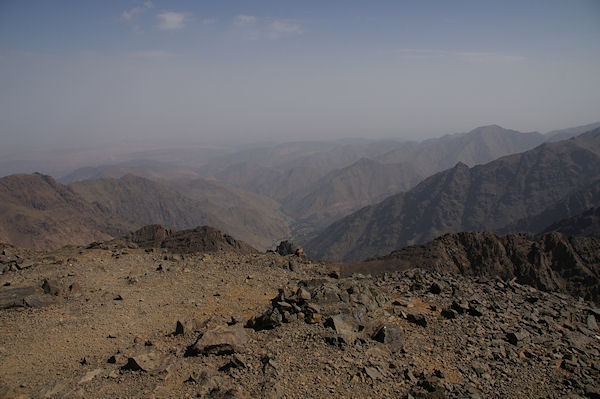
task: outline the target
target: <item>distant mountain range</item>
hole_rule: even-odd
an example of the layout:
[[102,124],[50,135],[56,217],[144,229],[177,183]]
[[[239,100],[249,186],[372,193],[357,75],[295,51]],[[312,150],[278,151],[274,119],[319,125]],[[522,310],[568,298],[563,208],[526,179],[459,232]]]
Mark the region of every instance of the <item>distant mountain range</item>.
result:
[[492,162],[470,168],[462,163],[428,178],[408,192],[389,197],[378,204],[364,208],[332,224],[304,246],[310,256],[322,259],[354,261],[384,254],[405,246],[425,242],[448,232],[498,230],[512,222],[535,215],[558,204],[576,191],[584,189],[594,183],[600,175],[600,128],[574,138],[554,143],[547,143],[525,152],[504,157]]
[[583,127],[553,132],[551,136],[535,133],[523,133],[494,125],[478,127],[467,133],[454,134],[419,142],[384,140],[366,142],[362,141],[335,146],[328,143],[320,147],[312,143],[297,143],[283,144],[272,148],[258,149],[227,155],[199,170],[199,172],[235,186],[267,196],[280,202],[284,211],[296,221],[293,235],[297,240],[314,236],[314,232],[333,221],[367,205],[373,204],[387,196],[408,190],[423,178],[453,166],[459,162],[472,166],[488,162],[503,156],[531,149],[554,137],[578,133]]
[[[211,225],[264,251],[283,238],[304,243],[312,255],[332,259],[358,259],[382,254],[406,245],[426,241],[446,232],[465,230],[524,231],[539,233],[558,220],[574,217],[593,207],[600,206],[600,177],[597,172],[597,139],[585,134],[576,139],[538,146],[542,143],[579,133],[593,124],[548,133],[523,133],[493,125],[479,127],[467,133],[454,134],[419,142],[392,140],[347,140],[286,143],[234,152],[223,148],[194,147],[178,149],[143,147],[131,154],[120,148],[115,163],[81,168],[62,177],[65,186],[44,175],[16,175],[0,179],[4,187],[1,193],[0,239],[20,245],[47,248],[116,236],[147,224],[160,224],[172,229],[187,229],[202,225]],[[85,152],[73,156],[73,163],[82,164]],[[99,160],[98,152],[90,152],[90,159]]]

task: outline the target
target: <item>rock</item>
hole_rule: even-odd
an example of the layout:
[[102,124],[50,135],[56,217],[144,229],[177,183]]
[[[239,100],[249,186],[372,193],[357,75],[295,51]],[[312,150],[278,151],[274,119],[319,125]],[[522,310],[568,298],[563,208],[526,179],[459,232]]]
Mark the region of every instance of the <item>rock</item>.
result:
[[254,329],[256,331],[273,329],[281,325],[283,317],[280,311],[276,307],[268,310],[264,313],[257,317],[253,317],[246,322],[246,327]]
[[90,381],[94,379],[94,378],[102,373],[103,369],[99,368],[86,373],[79,381],[79,384],[82,384]]
[[449,319],[454,319],[458,316],[458,312],[456,310],[452,309],[444,309],[441,311],[441,315],[446,318]]
[[51,295],[57,296],[62,295],[63,291],[62,289],[55,280],[53,280],[45,279],[42,285],[42,290],[43,288],[44,293]]
[[83,291],[80,285],[76,282],[69,286],[69,292],[72,294],[77,294],[82,292]]
[[307,315],[306,313],[305,319],[306,323],[311,324],[316,324],[321,322],[322,318],[322,314],[316,313],[308,313]]
[[199,323],[196,319],[193,319],[184,321],[178,320],[176,323],[175,331],[171,334],[174,335],[184,335],[194,331],[196,331],[202,327],[201,323]]
[[232,326],[219,326],[205,332],[190,349],[193,354],[201,354],[205,355],[212,354],[223,355],[238,352],[243,348],[247,341],[247,336],[245,331],[242,326],[238,325]]
[[375,367],[366,366],[363,370],[365,374],[369,377],[374,381],[379,380],[383,380],[384,376],[380,369]]
[[469,304],[469,307],[467,311],[469,315],[477,317],[479,317],[483,316],[484,312],[484,310],[483,306],[479,305],[477,305]]
[[529,341],[530,337],[529,333],[524,330],[520,330],[515,332],[511,332],[506,335],[507,341],[513,345],[518,346],[523,344]]
[[466,313],[469,309],[469,304],[464,301],[457,302],[456,300],[452,302],[451,309],[455,310],[458,314],[462,314]]
[[600,399],[600,386],[597,384],[587,384],[584,389],[585,389],[585,394],[587,398],[594,399]]
[[340,272],[338,271],[333,271],[328,274],[328,277],[335,279],[340,279],[341,277]]
[[118,354],[113,355],[107,359],[107,363],[112,364],[122,364],[126,363],[127,359],[125,356],[120,353],[116,353]]
[[280,242],[275,251],[276,252],[280,255],[283,256],[292,255],[296,252],[298,248],[293,244],[286,240]]
[[408,313],[407,314],[407,320],[410,322],[420,326],[425,327],[427,326],[427,322],[425,317],[423,314],[416,312],[410,312]]
[[594,315],[590,314],[587,318],[587,325],[590,330],[597,332],[598,328],[598,325],[596,319]]
[[0,309],[5,309],[17,307],[29,307],[36,308],[49,305],[55,303],[56,299],[47,295],[44,295],[42,290],[37,287],[22,287],[18,288],[0,289]]
[[300,288],[297,293],[298,298],[305,301],[309,301],[311,299],[311,295],[309,291],[304,288]]
[[239,356],[234,354],[231,358],[225,365],[221,366],[218,370],[222,372],[227,372],[232,369],[237,369],[246,368],[247,366],[243,359]]
[[178,320],[176,323],[176,327],[174,332],[173,335],[183,335],[185,332],[184,324],[180,321]]
[[432,393],[437,391],[441,389],[440,388],[439,378],[438,378],[434,376],[430,376],[419,381],[419,385],[423,388],[428,392]]
[[404,340],[404,333],[402,329],[398,326],[386,323],[379,327],[376,331],[372,336],[372,339],[381,343],[385,344],[391,351],[396,352],[401,350]]
[[129,357],[126,364],[122,368],[122,370],[138,371],[145,372],[151,374],[155,374],[163,372],[168,370],[168,364],[167,359],[157,352],[149,352],[141,354],[131,357]]
[[288,269],[293,272],[299,273],[300,272],[300,268],[298,262],[295,260],[290,260],[288,263]]
[[429,292],[436,295],[439,295],[441,292],[442,291],[440,285],[434,282],[430,287]]
[[356,334],[358,331],[358,326],[351,320],[350,316],[339,314],[330,317],[324,322],[325,327],[332,328],[336,333],[346,344],[352,343],[356,338]]
[[263,366],[263,373],[267,376],[273,378],[278,378],[281,367],[281,364],[277,358],[273,356],[266,356],[261,359]]

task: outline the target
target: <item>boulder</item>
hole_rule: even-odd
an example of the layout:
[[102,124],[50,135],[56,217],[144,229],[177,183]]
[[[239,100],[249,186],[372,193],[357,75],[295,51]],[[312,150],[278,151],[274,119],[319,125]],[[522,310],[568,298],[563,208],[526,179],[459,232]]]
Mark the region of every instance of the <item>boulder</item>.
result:
[[240,351],[245,345],[247,341],[247,336],[244,328],[240,325],[234,325],[232,326],[219,326],[205,332],[190,349],[192,353],[205,355],[212,354],[222,355],[235,353]]

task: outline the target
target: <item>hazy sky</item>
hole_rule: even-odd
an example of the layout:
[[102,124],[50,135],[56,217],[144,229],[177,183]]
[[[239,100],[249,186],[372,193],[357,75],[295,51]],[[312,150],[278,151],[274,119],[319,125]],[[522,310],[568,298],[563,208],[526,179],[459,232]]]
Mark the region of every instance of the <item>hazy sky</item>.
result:
[[350,137],[399,137],[422,138],[469,130],[480,125],[493,123],[523,131],[543,131],[589,123],[600,119],[600,0],[477,1],[308,1],[216,1],[94,1],[90,0],[56,1],[0,0],[0,130],[2,153],[32,142],[44,145],[96,142],[126,138],[191,138],[207,142],[234,139],[303,139]]

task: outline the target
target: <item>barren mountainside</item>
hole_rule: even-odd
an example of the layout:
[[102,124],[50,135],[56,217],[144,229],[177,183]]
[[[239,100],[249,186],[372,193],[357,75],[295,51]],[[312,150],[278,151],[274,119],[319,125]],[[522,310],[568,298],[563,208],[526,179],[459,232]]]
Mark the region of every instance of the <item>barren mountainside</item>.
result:
[[404,162],[411,163],[424,177],[451,167],[459,162],[472,166],[489,162],[503,156],[528,150],[540,145],[545,141],[545,137],[539,133],[525,133],[503,128],[497,125],[490,125],[476,128],[467,133],[447,135],[439,138],[427,140],[417,143],[400,146],[381,157],[383,162]]
[[420,179],[419,175],[410,164],[384,164],[365,158],[364,158],[345,168],[331,172],[308,187],[308,189],[295,191],[283,201],[285,211],[296,218],[317,225],[326,225],[336,219],[362,207],[376,202],[390,195],[405,191],[415,185]]
[[[132,221],[137,227],[147,224],[160,224],[176,229],[191,228],[200,225],[210,225],[241,238],[260,248],[270,247],[273,241],[285,236],[288,232],[287,223],[272,200],[231,188],[219,183],[215,183],[201,179],[187,180],[182,183],[172,182],[172,188],[148,179],[131,175],[127,175],[117,179],[107,179],[89,180],[72,183],[70,186],[90,202],[96,202],[120,215],[124,219]],[[185,195],[175,190],[181,190]]]
[[57,182],[51,177],[35,173],[14,175],[0,179],[0,240],[19,246],[42,249],[52,249],[68,244],[85,244],[95,240],[103,240],[128,231],[131,225],[106,209],[89,203],[72,189]]
[[595,207],[589,209],[578,215],[558,221],[552,224],[545,229],[546,232],[555,231],[562,233],[568,236],[595,237],[600,238],[600,207]]
[[512,222],[535,215],[567,198],[572,193],[588,186],[596,181],[600,175],[600,128],[573,139],[545,144],[529,151],[504,157],[486,164],[470,168],[463,163],[425,180],[408,192],[390,197],[378,204],[364,208],[332,224],[304,246],[308,254],[316,258],[332,260],[358,260],[381,255],[405,246],[425,242],[445,233],[464,231],[497,230]]

